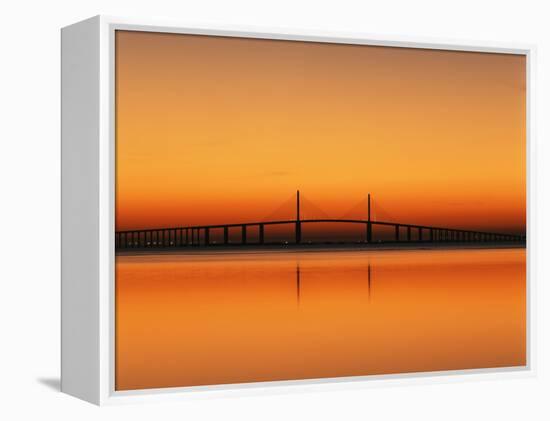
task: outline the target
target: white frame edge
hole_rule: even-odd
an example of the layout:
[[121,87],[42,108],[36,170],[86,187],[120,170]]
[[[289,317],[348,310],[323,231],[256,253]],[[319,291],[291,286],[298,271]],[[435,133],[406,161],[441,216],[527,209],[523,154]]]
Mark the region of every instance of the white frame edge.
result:
[[[536,219],[534,189],[535,159],[534,116],[535,46],[479,41],[467,41],[380,36],[365,34],[229,25],[196,25],[164,20],[120,18],[97,16],[62,29],[62,329],[61,385],[62,391],[98,405],[216,397],[241,396],[388,386],[442,383],[475,380],[493,380],[532,376],[536,374],[535,353],[536,343],[534,254],[531,247],[537,242],[533,228]],[[387,375],[378,375],[237,384],[125,391],[114,391],[114,176],[115,172],[114,53],[114,33],[116,29],[304,41],[515,54],[526,55],[527,61],[527,365],[523,367],[465,370]]]

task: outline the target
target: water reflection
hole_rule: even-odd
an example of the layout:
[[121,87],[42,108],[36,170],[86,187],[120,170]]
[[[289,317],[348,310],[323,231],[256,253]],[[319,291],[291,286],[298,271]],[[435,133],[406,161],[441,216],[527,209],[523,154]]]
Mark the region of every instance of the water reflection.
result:
[[368,295],[369,301],[370,303],[371,295],[371,265],[369,261],[368,266]]
[[147,388],[245,382],[488,367],[525,365],[525,251],[521,249],[505,250],[467,250],[285,253],[118,256],[116,268],[116,386],[118,390]]
[[296,267],[296,293],[298,307],[300,304],[300,269],[299,262]]
[[[300,306],[301,284],[301,273],[299,261],[296,265],[296,298],[298,307]],[[370,303],[371,299],[371,265],[370,260],[369,260],[366,271],[367,282],[368,288],[368,300]]]

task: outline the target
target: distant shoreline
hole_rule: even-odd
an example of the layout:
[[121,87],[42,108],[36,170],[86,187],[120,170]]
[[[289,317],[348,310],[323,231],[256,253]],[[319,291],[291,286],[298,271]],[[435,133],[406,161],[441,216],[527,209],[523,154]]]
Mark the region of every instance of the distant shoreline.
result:
[[153,255],[202,255],[266,253],[310,252],[345,251],[393,251],[416,250],[443,250],[510,249],[526,248],[526,243],[504,243],[500,242],[492,243],[443,243],[409,242],[399,244],[395,243],[353,244],[291,244],[283,245],[279,244],[258,246],[259,245],[216,245],[195,247],[191,246],[184,247],[148,248],[118,250],[114,253],[118,256]]

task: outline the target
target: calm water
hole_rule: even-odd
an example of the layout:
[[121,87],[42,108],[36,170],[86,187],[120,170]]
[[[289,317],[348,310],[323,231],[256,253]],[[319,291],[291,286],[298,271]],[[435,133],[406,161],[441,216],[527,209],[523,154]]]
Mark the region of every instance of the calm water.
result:
[[525,250],[521,249],[495,250],[343,251],[189,255],[118,256],[116,274],[116,385],[117,390],[262,381],[526,365],[526,344]]

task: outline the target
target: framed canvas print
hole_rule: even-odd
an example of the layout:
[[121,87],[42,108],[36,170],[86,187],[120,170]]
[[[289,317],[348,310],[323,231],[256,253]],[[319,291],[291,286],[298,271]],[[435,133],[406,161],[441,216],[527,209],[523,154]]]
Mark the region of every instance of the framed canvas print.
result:
[[307,388],[313,385],[470,374],[474,378],[533,371],[530,343],[531,281],[528,276],[529,212],[528,191],[532,47],[441,43],[358,36],[252,31],[246,28],[190,28],[169,24],[96,17],[62,29],[62,391],[95,403],[188,396],[198,393],[232,393],[255,387]]

